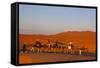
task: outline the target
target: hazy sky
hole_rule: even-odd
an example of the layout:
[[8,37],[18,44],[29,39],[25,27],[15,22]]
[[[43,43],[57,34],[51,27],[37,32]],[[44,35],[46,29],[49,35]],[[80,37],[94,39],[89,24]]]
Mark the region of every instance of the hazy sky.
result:
[[66,7],[57,7],[47,6],[31,5],[20,5],[19,10],[19,30],[20,34],[55,34],[60,32],[75,31],[95,31],[96,23],[96,9],[90,8],[91,9],[86,8],[82,8]]

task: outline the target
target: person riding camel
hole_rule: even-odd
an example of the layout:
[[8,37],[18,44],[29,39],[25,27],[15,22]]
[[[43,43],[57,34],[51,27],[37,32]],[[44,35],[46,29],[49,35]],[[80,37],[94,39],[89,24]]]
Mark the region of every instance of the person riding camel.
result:
[[74,53],[73,48],[74,48],[73,43],[74,42],[70,41],[67,47],[68,49],[68,53],[73,54]]
[[27,48],[26,44],[23,44],[23,45],[22,49],[21,49],[23,53],[26,53],[28,51]]
[[34,46],[38,48],[42,47],[42,46],[39,40],[37,40]]
[[68,47],[68,49],[73,49],[73,43],[74,42],[70,41]]
[[51,47],[51,43],[49,39],[48,38],[47,44],[50,49]]
[[58,39],[55,43],[56,44],[52,47],[57,47],[58,49]]

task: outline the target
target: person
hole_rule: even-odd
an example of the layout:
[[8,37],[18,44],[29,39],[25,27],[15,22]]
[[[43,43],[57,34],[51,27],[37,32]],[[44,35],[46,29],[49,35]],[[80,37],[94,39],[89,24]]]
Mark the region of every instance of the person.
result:
[[71,40],[68,45],[68,53],[72,54],[73,52],[73,46],[74,48],[73,43]]
[[49,39],[48,38],[47,44],[49,48],[51,48],[51,44]]
[[55,47],[59,48],[58,47],[58,39],[55,43]]
[[22,52],[25,53],[27,53],[27,48],[25,43],[22,48]]
[[37,40],[34,46],[40,48],[42,46],[39,40]]
[[35,45],[32,46],[35,47],[35,51],[38,53],[41,52],[41,48],[42,46],[40,41],[38,39],[35,44]]
[[82,51],[83,50],[79,49],[79,55],[82,55]]
[[73,45],[72,41],[70,41],[68,47],[68,49],[73,49]]
[[87,53],[87,47],[86,49],[83,45],[79,50],[79,55],[81,55]]

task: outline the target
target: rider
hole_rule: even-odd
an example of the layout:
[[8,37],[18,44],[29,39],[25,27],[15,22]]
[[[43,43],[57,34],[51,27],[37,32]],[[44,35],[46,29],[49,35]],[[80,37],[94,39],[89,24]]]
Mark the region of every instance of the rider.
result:
[[50,49],[51,45],[51,44],[49,38],[47,44]]
[[41,44],[39,40],[37,40],[35,44],[36,47],[40,48],[41,46]]
[[71,53],[72,55],[73,51],[73,46],[74,48],[73,43],[71,40],[68,45],[68,53]]
[[73,43],[74,42],[70,41],[68,47],[68,49],[73,49]]
[[25,54],[27,52],[27,48],[26,44],[23,44],[22,50]]

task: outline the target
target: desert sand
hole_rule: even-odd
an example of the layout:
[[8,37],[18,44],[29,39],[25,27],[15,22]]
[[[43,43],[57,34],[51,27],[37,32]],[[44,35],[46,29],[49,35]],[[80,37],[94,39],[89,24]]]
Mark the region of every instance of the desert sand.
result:
[[22,64],[36,63],[40,63],[53,62],[57,62],[70,61],[79,61],[82,60],[80,61],[85,60],[94,60],[97,58],[94,56],[89,56],[75,55],[62,54],[58,54],[50,53],[52,54],[48,53],[36,53],[32,54],[33,53],[29,54],[20,54],[19,57],[19,63]]
[[[38,40],[42,43],[45,44],[43,43],[47,43],[48,38],[51,42],[55,42],[57,40],[66,44],[70,42],[71,41],[73,42],[74,46],[79,47],[83,47],[88,48],[89,52],[96,53],[96,32],[86,31],[79,31],[81,32],[75,31],[70,31],[68,32],[62,32],[52,35],[38,35],[32,34],[34,35],[19,34],[19,48],[22,48],[22,45],[25,44],[28,46],[31,44],[35,44],[36,40]],[[91,60],[96,58],[97,57],[89,56],[81,56],[73,55],[75,56],[71,55],[63,54],[64,55],[60,54],[56,54],[42,53],[37,53],[35,54],[19,54],[19,63],[21,64],[30,63],[34,63],[49,62],[64,61],[68,61],[83,60]],[[69,59],[70,58],[72,59]]]
[[57,40],[62,42],[66,44],[67,46],[67,42],[68,44],[71,40],[73,42],[74,46],[79,47],[84,47],[88,48],[89,51],[94,52],[95,52],[96,48],[96,33],[94,32],[89,31],[85,31],[79,32],[76,31],[72,32],[63,32],[53,35],[36,35],[32,34],[34,35],[30,35],[20,34],[19,37],[19,48],[21,48],[24,43],[28,45],[31,44],[35,44],[36,40],[38,40],[42,43],[47,43],[47,41],[49,38],[51,42],[55,42]]

